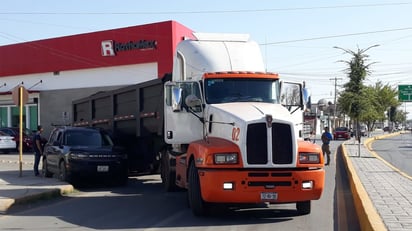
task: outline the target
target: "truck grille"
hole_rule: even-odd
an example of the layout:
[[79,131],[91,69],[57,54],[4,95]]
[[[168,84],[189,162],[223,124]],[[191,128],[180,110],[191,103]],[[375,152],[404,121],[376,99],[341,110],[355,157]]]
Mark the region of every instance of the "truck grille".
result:
[[[268,137],[266,123],[248,124],[247,137],[247,160],[248,164],[268,164],[269,157],[268,146],[269,148],[268,142],[267,135]],[[289,125],[280,123],[273,123],[271,128],[272,136],[271,142],[272,156],[272,164],[291,164],[293,160],[293,146],[291,128]]]

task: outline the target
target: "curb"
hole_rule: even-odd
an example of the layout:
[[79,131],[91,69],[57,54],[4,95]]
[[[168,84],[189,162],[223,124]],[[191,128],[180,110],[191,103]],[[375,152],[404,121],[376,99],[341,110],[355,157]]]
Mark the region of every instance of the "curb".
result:
[[29,203],[40,200],[55,198],[64,195],[74,192],[74,187],[71,185],[63,185],[65,186],[60,186],[56,188],[49,189],[43,192],[24,196],[19,198],[13,199],[0,199],[1,203],[0,204],[0,213],[5,213],[14,205],[24,204]]
[[20,204],[29,203],[37,200],[54,198],[60,196],[71,193],[75,190],[74,189],[72,185],[64,185],[66,186],[61,186],[57,188],[47,190],[47,191],[40,193],[30,195],[19,198],[13,199],[15,200],[15,204]]

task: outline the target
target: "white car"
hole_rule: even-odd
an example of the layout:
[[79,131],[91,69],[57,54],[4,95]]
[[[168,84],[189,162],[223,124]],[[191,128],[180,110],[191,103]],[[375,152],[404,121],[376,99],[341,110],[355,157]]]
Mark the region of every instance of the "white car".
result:
[[15,150],[16,148],[16,142],[13,136],[11,136],[5,133],[0,131],[0,151],[2,151],[4,153],[8,153],[12,150]]

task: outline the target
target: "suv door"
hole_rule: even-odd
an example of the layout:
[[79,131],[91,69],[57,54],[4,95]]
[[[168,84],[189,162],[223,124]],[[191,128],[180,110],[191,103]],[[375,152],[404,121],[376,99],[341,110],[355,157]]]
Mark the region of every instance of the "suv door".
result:
[[49,170],[55,173],[57,173],[59,168],[59,164],[61,149],[61,140],[63,135],[63,131],[57,129],[52,132],[52,133],[47,144],[46,145],[44,151],[45,157],[47,160],[47,165]]

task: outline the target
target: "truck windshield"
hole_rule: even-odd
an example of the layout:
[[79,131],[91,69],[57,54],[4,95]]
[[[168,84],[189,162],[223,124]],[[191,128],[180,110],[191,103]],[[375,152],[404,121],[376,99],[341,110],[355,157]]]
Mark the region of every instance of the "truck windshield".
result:
[[226,78],[224,79],[206,79],[205,86],[205,99],[208,104],[214,104],[234,102],[256,102],[279,103],[279,81],[275,79],[261,79],[239,78]]

